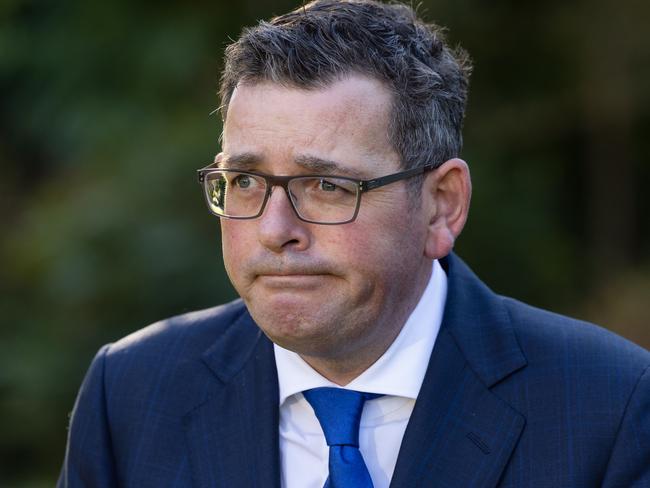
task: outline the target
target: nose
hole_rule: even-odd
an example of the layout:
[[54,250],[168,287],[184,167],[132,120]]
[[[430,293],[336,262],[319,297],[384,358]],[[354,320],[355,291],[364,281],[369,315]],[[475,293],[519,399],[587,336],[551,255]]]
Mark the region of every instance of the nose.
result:
[[298,218],[286,192],[282,188],[274,187],[272,190],[263,213],[259,219],[258,234],[259,242],[272,252],[279,253],[289,250],[298,251],[306,250],[309,246],[311,237],[308,228],[308,224]]

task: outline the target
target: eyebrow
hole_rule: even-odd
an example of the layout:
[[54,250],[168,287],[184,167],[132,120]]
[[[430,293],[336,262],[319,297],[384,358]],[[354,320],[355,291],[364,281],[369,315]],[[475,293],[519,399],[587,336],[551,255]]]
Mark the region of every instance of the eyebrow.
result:
[[258,154],[247,152],[243,153],[230,155],[225,155],[223,159],[218,164],[218,168],[226,168],[244,170],[248,170],[252,169],[261,162],[262,158]]
[[296,164],[316,174],[338,175],[345,176],[354,176],[352,177],[362,178],[362,174],[353,168],[345,167],[335,161],[308,155],[300,155],[295,158]]
[[[335,161],[309,155],[298,155],[293,161],[302,168],[314,174],[338,175],[355,177],[361,179],[367,176],[353,168],[346,167]],[[218,168],[224,168],[235,169],[244,171],[249,170],[254,170],[264,159],[261,155],[249,152],[235,154],[227,154],[218,164]]]

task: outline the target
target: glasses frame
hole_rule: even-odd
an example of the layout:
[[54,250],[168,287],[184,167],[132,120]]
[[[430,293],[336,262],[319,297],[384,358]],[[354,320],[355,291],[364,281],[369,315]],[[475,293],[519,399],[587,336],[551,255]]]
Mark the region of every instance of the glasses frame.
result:
[[[298,219],[305,222],[322,225],[337,225],[349,223],[356,219],[359,211],[362,194],[398,181],[410,178],[436,169],[436,164],[429,164],[403,171],[367,180],[329,174],[313,174],[282,176],[271,175],[249,171],[243,171],[231,168],[224,168],[214,167],[219,163],[212,163],[205,167],[197,170],[198,183],[202,186],[207,205],[211,213],[219,217],[237,220],[248,220],[259,218],[264,211],[273,188],[278,186],[284,189],[293,210]],[[356,203],[354,213],[350,219],[339,222],[322,222],[310,220],[301,216],[296,208],[290,193],[288,185],[292,180],[302,178],[335,178],[354,182],[356,190]],[[222,215],[218,214],[212,210],[208,194],[207,181],[210,173],[219,172],[230,172],[228,171],[258,177],[265,180],[266,186],[264,198],[259,212],[253,216],[241,217]]]

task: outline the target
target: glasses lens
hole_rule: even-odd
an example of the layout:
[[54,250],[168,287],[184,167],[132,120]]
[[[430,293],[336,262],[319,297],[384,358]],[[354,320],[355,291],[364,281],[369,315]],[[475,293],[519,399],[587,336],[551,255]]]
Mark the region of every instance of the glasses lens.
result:
[[263,178],[245,173],[227,170],[221,170],[208,173],[205,178],[205,189],[209,207],[216,215],[238,218],[248,218],[258,216],[263,206],[266,190],[266,184]]
[[292,201],[297,212],[301,218],[314,222],[328,224],[348,222],[353,219],[356,212],[359,192],[357,182],[343,178],[329,177],[300,177],[291,180],[288,186]]

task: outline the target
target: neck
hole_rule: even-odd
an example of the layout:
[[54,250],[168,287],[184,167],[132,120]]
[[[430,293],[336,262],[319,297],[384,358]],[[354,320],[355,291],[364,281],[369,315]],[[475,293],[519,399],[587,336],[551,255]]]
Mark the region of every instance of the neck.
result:
[[[345,386],[359,376],[380,358],[390,345],[390,344],[378,354],[375,354],[368,358],[362,360],[358,357],[334,361],[317,357],[313,357],[301,355],[302,358],[316,371],[322,376],[334,383],[340,386]],[[396,335],[393,340],[397,337]]]

